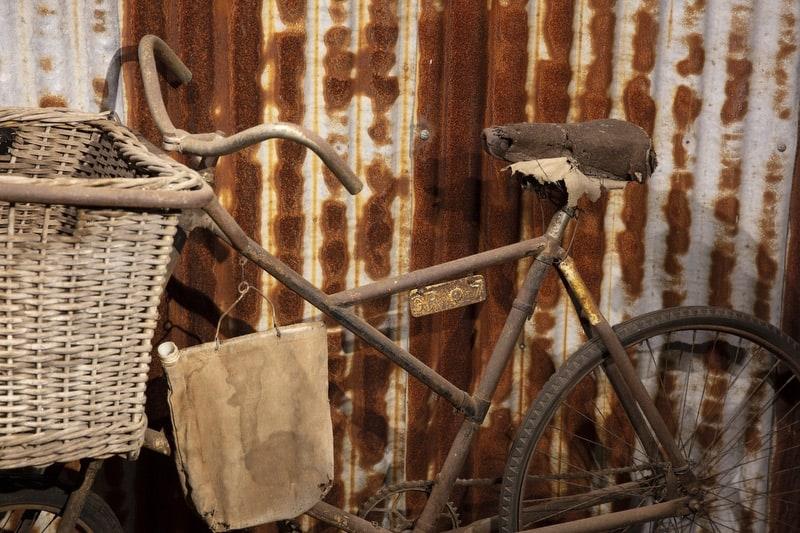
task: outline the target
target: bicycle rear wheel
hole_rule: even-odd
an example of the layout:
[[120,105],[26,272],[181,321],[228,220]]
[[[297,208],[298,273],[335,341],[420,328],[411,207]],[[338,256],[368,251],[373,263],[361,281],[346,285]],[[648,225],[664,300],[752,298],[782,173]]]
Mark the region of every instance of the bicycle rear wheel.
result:
[[524,419],[510,451],[503,482],[500,506],[501,528],[505,531],[525,530],[646,506],[689,495],[699,506],[689,515],[622,527],[614,531],[800,531],[800,521],[788,518],[800,508],[800,443],[796,440],[800,426],[800,345],[770,325],[749,316],[729,310],[703,307],[660,310],[631,320],[615,328],[649,392],[690,465],[694,481],[678,480],[662,457],[649,457],[603,369],[612,361],[596,338],[580,348],[548,381]]
[[[0,533],[25,533],[30,532],[45,533],[56,533],[60,522],[69,494],[58,487],[30,487],[18,486],[9,482],[9,486],[0,491]],[[122,527],[113,512],[99,496],[90,491],[74,530],[79,533],[122,533]]]

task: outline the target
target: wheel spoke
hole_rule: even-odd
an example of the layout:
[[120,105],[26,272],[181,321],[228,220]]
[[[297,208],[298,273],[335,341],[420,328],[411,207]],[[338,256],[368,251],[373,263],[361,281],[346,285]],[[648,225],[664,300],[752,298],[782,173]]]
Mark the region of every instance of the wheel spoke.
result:
[[[628,496],[638,498],[647,495],[647,493],[637,492],[631,492],[627,490],[616,492],[602,492],[602,490],[590,492],[584,495],[567,496],[571,501],[580,500],[579,496],[590,496],[588,500],[584,501],[578,501],[572,505],[570,505],[564,509],[559,509],[548,515],[539,518],[531,522],[528,522],[524,525],[529,525],[545,521],[560,515],[573,511],[585,509],[600,504],[617,500],[619,496]],[[522,510],[523,514],[537,513],[529,508]],[[546,505],[553,503],[552,500],[543,503]],[[595,496],[591,497],[592,492],[599,493]]]
[[[733,381],[728,384],[726,392],[720,404],[724,407],[729,393],[734,387],[739,378],[743,373],[755,356],[755,352],[752,352],[746,364],[742,365],[739,371],[734,378]],[[698,428],[697,420],[693,431],[689,438],[693,443],[693,440]],[[704,460],[709,450],[713,449],[713,442],[708,448],[701,459],[700,462]],[[698,417],[702,406],[702,400],[698,405]],[[740,341],[740,345],[737,349],[737,355],[736,359],[738,362],[738,352],[741,345]],[[688,456],[691,456],[689,452]]]
[[[705,368],[705,374],[703,382],[703,387],[700,399],[698,403],[698,408],[694,424],[695,431],[690,436],[689,441],[690,447],[686,456],[689,458],[691,457],[694,441],[693,437],[699,424],[700,415],[708,383],[709,366],[706,361]],[[710,352],[713,353],[716,346],[716,343],[719,337],[719,333],[717,332],[715,339]]]
[[[615,438],[633,453],[639,452],[642,456],[644,460],[649,461],[650,459],[644,453],[625,441],[621,436],[617,435],[603,425],[599,429]],[[568,403],[564,403],[563,406],[566,407],[588,421],[594,424],[595,422],[584,413],[572,406]],[[608,447],[604,446],[604,448],[609,449]],[[571,433],[572,436],[577,436]],[[599,443],[595,443],[597,444],[603,446]]]
[[[716,465],[724,456],[724,454],[731,450],[737,443],[739,437],[743,436],[751,424],[744,424],[741,430],[739,430],[724,449],[718,452],[717,458],[710,463],[709,467]],[[761,417],[768,408],[774,405],[774,401],[777,397],[791,381],[795,379],[795,375],[792,375],[792,377],[784,383],[781,387],[773,396],[769,403],[755,415],[751,417],[751,421],[755,420]],[[733,422],[744,409],[740,409],[729,423],[732,427]],[[759,389],[764,381],[758,384]],[[713,446],[709,446],[709,450],[713,449]],[[717,442],[718,438],[714,441]]]
[[[729,311],[698,308],[700,311],[668,310],[615,327],[627,352],[637,359],[647,390],[689,461],[701,494],[707,494],[704,510],[685,517],[668,517],[615,531],[643,531],[720,532],[739,531],[747,520],[759,532],[768,522],[773,505],[783,508],[800,505],[800,464],[791,461],[800,445],[777,436],[792,434],[800,423],[795,417],[800,401],[789,396],[800,390],[797,364],[789,362],[800,348],[766,325]],[[635,508],[673,498],[671,490],[687,491],[681,474],[677,476],[678,487],[667,485],[668,463],[654,463],[647,457],[632,422],[618,408],[618,399],[602,373],[606,349],[594,341],[585,348],[563,365],[546,385],[540,398],[519,432],[526,441],[521,473],[510,472],[515,484],[511,524],[516,530],[590,517]],[[773,526],[791,529],[789,524],[772,521]],[[769,482],[778,476],[782,479],[780,487]],[[515,452],[519,458],[519,445],[515,443]]]
[[[686,372],[686,375],[684,387],[684,394],[683,394],[681,410],[678,427],[680,430],[683,427],[683,418],[686,404],[686,400],[688,396],[688,388],[691,372]],[[694,348],[696,341],[697,331],[693,329],[691,355],[689,362],[690,368],[693,363],[694,357]],[[683,348],[681,348],[681,352],[679,358],[679,369],[684,352]],[[684,450],[685,442],[681,449]]]
[[37,510],[33,509],[26,509],[23,513],[20,522],[15,530],[18,533],[28,533],[39,519],[41,512]]
[[[720,498],[728,502],[735,508],[741,508],[742,506],[741,502],[737,502],[718,493],[714,491],[708,491],[715,497]],[[746,508],[754,514],[767,520],[770,519],[765,514],[750,507]],[[774,517],[771,519],[774,520],[781,525],[786,526],[790,529],[795,527]]]
[[[706,480],[721,476],[724,478],[726,474],[739,470],[742,466],[767,459],[770,455],[770,453],[766,453],[766,454],[754,457],[736,464],[724,470],[703,478]],[[782,450],[782,453],[798,448],[800,444],[798,444]],[[772,475],[796,468],[800,468],[800,467],[794,467],[790,469],[784,469],[776,471],[772,471]],[[767,448],[760,448],[760,450],[768,452],[774,449],[774,445]],[[800,421],[793,423],[792,425],[800,423]]]

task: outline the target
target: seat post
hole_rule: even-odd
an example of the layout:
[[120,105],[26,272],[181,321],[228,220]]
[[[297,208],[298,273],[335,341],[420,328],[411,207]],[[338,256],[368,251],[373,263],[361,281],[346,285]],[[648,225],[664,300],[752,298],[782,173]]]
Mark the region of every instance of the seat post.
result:
[[570,221],[577,217],[577,208],[564,205],[557,211],[552,216],[544,236],[546,236],[561,244],[563,240],[566,229]]

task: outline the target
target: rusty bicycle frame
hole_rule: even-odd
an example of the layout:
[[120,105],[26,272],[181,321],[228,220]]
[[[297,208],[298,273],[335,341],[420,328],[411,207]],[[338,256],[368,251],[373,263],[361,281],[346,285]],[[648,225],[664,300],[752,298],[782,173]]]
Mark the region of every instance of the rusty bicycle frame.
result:
[[[414,533],[432,532],[435,521],[453,489],[478,429],[486,417],[494,393],[526,320],[533,314],[540,285],[550,268],[556,268],[589,337],[597,336],[612,355],[604,369],[636,431],[646,454],[655,462],[668,461],[672,474],[691,485],[692,479],[687,462],[637,374],[617,335],[603,316],[568,254],[561,245],[567,226],[577,213],[567,206],[556,212],[542,236],[331,294],[326,294],[251,239],[225,210],[207,184],[197,191],[181,192],[104,190],[95,188],[2,185],[4,198],[11,201],[114,207],[201,210],[208,218],[199,224],[208,227],[249,260],[356,335],[453,405],[464,418],[414,529]],[[479,383],[472,393],[462,390],[376,329],[353,310],[356,304],[462,276],[492,266],[525,258],[534,258],[515,299]],[[139,45],[140,63],[149,109],[163,135],[165,148],[205,157],[197,160],[198,166],[215,164],[215,158],[269,138],[291,139],[308,147],[322,159],[352,194],[361,190],[361,183],[342,159],[321,138],[293,124],[262,125],[226,138],[218,134],[190,134],[174,127],[168,116],[160,93],[155,57],[166,67],[169,75],[184,83],[192,76],[172,50],[159,37],[146,36]],[[596,531],[691,513],[698,503],[677,491],[668,491],[664,502],[535,529],[546,533]],[[306,514],[347,531],[363,533],[387,530],[321,500]],[[171,449],[163,434],[148,429],[144,446],[169,455]],[[597,490],[583,495],[569,495],[570,502],[597,500]],[[486,531],[491,527],[486,519],[459,530]],[[613,487],[604,489],[613,498]]]

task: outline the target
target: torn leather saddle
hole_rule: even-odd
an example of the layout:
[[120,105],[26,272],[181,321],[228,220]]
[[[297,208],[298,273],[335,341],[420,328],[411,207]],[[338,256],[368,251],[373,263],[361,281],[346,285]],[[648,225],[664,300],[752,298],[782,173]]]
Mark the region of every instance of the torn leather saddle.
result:
[[540,123],[523,123],[495,126],[485,129],[482,134],[484,148],[490,154],[511,163],[566,157],[574,167],[586,176],[614,180],[643,182],[650,177],[656,166],[656,157],[651,140],[643,129],[629,122],[612,119],[601,119],[582,123],[562,124]]

